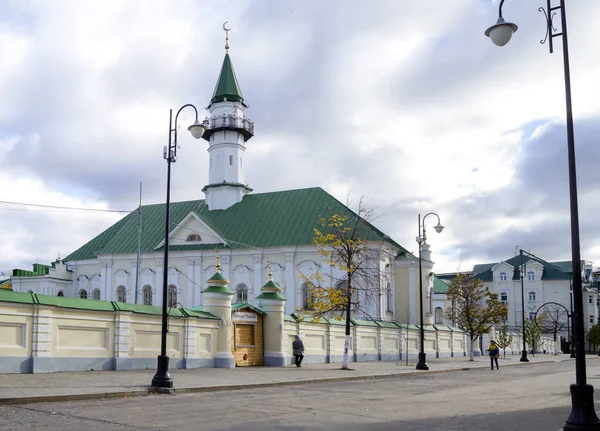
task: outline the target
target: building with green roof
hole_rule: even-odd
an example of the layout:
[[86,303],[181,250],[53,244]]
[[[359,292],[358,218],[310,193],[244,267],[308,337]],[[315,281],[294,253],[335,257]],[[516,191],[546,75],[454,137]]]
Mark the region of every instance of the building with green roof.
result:
[[[562,305],[568,310],[572,310],[571,299],[571,281],[573,277],[572,261],[560,261],[550,262],[524,251],[522,262],[520,253],[503,261],[483,264],[476,264],[471,272],[472,276],[480,279],[485,287],[498,294],[500,300],[508,305],[509,312],[508,319],[509,328],[514,332],[522,327],[522,313],[524,304],[526,320],[534,318],[536,312],[549,302],[555,302]],[[591,262],[581,260],[584,306],[584,326],[586,331],[600,320],[600,305],[598,287],[594,282]],[[444,316],[445,310],[451,306],[446,299],[444,286],[450,284],[457,273],[435,274],[434,287],[434,311],[436,323],[450,323]],[[561,335],[567,337],[566,325]]]
[[[227,43],[227,51],[223,60],[213,94],[207,107],[209,114],[203,123],[206,127],[203,137],[208,143],[209,161],[207,183],[198,199],[171,203],[170,212],[168,283],[163,287],[163,268],[165,216],[165,203],[159,203],[141,206],[51,266],[30,271],[15,270],[11,279],[13,290],[83,298],[160,306],[164,288],[168,289],[168,304],[191,308],[203,304],[203,292],[209,279],[215,272],[215,250],[219,251],[223,276],[230,280],[235,302],[247,302],[255,305],[261,288],[267,280],[267,266],[271,265],[274,280],[282,289],[281,295],[286,298],[285,313],[289,314],[305,308],[307,301],[306,279],[319,272],[331,281],[343,279],[344,273],[322,259],[313,243],[314,230],[320,218],[336,213],[357,217],[352,210],[320,187],[270,192],[254,192],[246,182],[244,173],[246,144],[254,135],[254,124],[246,115],[247,107],[234,68]],[[371,242],[376,253],[376,267],[380,269],[378,278],[371,283],[379,293],[365,314],[355,317],[417,323],[418,295],[418,259],[374,225],[368,223],[362,237]],[[429,253],[425,252],[423,261],[424,275],[434,269]],[[142,232],[138,245],[138,219],[142,218]],[[137,263],[138,248],[140,255],[139,267]]]

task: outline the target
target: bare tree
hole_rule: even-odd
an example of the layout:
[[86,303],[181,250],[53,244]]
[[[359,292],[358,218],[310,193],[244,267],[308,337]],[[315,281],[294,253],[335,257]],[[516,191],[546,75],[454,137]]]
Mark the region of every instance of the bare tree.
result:
[[536,312],[536,317],[534,320],[538,326],[541,334],[552,334],[554,343],[553,350],[553,354],[557,355],[556,348],[557,336],[564,328],[568,326],[569,315],[564,306],[556,303],[546,303]]

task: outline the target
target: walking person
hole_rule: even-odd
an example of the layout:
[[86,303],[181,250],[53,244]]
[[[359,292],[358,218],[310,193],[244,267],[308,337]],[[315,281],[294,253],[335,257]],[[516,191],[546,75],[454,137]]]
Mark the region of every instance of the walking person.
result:
[[491,370],[495,369],[494,368],[494,363],[495,361],[496,369],[499,369],[498,362],[499,353],[499,348],[497,344],[496,344],[494,340],[493,339],[490,343],[488,351],[490,359]]
[[301,367],[301,363],[303,359],[304,355],[304,346],[302,341],[299,336],[300,335],[295,335],[295,339],[292,344],[293,352],[293,354],[295,358],[295,363],[297,367]]

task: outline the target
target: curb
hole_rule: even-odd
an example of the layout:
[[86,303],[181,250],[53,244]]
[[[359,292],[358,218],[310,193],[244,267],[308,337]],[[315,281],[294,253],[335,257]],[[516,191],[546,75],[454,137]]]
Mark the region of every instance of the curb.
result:
[[[406,376],[439,374],[460,371],[466,371],[488,369],[487,365],[448,369],[440,370],[428,370],[424,371],[414,370],[396,373],[361,376],[353,376],[309,379],[293,381],[230,385],[203,387],[190,387],[175,389],[175,394],[183,394],[237,390],[293,386],[320,383],[337,383],[347,381],[364,381],[390,379]],[[159,395],[156,388],[149,387],[145,390],[125,391],[120,392],[94,393],[24,397],[18,397],[0,398],[0,405],[17,405],[54,402],[93,400],[98,400]],[[541,364],[556,363],[556,361],[541,361],[532,363],[520,362],[502,365],[503,367],[528,366]]]

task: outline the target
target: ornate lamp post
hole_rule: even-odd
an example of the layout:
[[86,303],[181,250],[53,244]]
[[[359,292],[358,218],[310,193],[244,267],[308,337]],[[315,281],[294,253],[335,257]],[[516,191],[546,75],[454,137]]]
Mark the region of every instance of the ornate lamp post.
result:
[[166,353],[166,346],[168,327],[167,291],[168,287],[168,263],[170,220],[170,186],[171,166],[177,159],[177,123],[179,114],[184,108],[189,107],[193,108],[195,112],[195,122],[187,128],[195,139],[199,139],[204,135],[205,127],[198,119],[198,112],[195,106],[191,104],[186,104],[179,109],[176,114],[174,126],[173,123],[172,110],[170,110],[169,141],[169,145],[164,147],[163,156],[167,162],[167,180],[165,229],[164,250],[163,273],[162,312],[161,345],[161,352],[157,359],[157,371],[152,380],[152,387],[169,389],[173,387],[173,381],[168,372],[169,364],[169,358]]
[[[537,9],[545,14],[546,24],[546,37],[540,43],[548,41],[550,53],[553,53],[553,38],[560,36],[562,40],[564,77],[566,100],[566,115],[569,181],[572,260],[573,280],[573,298],[574,302],[573,325],[576,359],[576,383],[570,386],[572,401],[572,410],[563,428],[565,431],[584,430],[600,430],[600,421],[595,412],[592,385],[587,384],[585,354],[582,283],[580,252],[580,242],[578,208],[577,182],[571,93],[570,70],[568,48],[567,24],[564,0],[559,0],[559,6],[552,6],[552,0],[547,0],[547,9],[541,8]],[[499,18],[496,24],[487,29],[485,33],[496,45],[501,46],[506,44],[518,27],[514,24],[505,22],[502,16],[502,7],[505,0],[501,0],[499,7]],[[553,26],[553,18],[559,10],[561,21],[561,31],[557,33]]]
[[423,218],[423,224],[421,224],[421,217],[419,213],[418,218],[419,234],[416,239],[419,245],[419,283],[420,305],[420,346],[419,359],[415,369],[420,370],[428,370],[429,368],[426,361],[426,354],[424,351],[424,324],[423,301],[422,272],[422,261],[421,257],[422,251],[422,244],[426,241],[425,218],[430,215],[434,215],[438,218],[438,223],[434,228],[438,234],[445,228],[441,225],[439,216],[434,212],[426,214]]

